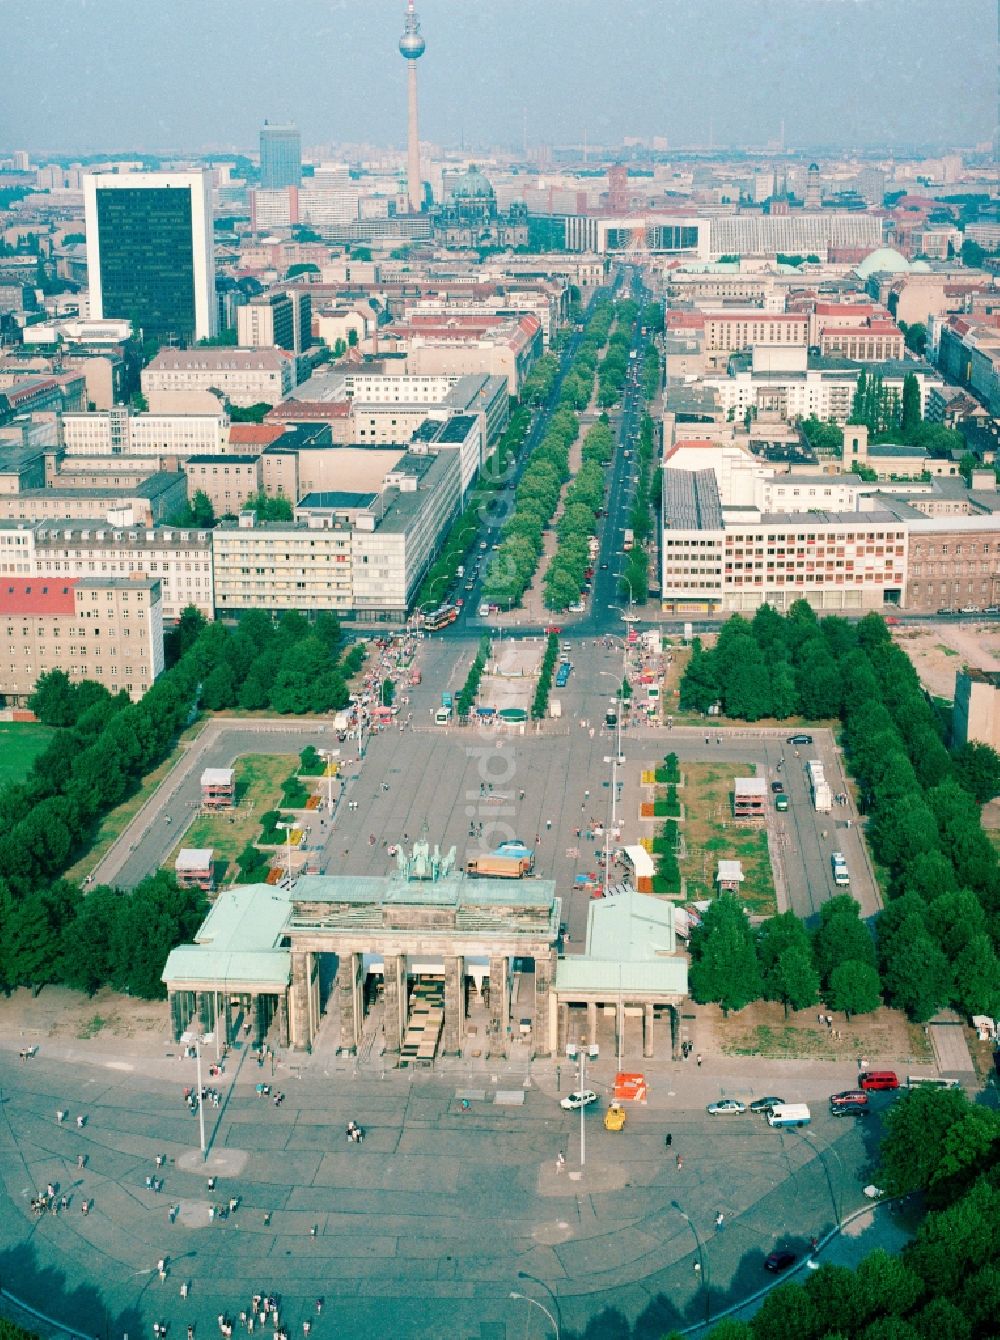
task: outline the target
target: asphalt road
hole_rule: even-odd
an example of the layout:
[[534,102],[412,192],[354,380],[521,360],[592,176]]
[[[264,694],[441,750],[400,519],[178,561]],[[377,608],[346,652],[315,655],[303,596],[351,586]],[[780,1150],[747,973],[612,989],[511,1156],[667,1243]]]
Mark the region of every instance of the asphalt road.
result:
[[[261,1073],[253,1062],[232,1066],[222,1081],[223,1105],[207,1112],[211,1148],[207,1165],[197,1154],[197,1124],[181,1102],[181,1087],[195,1082],[194,1066],[167,1044],[156,1056],[119,1039],[108,1045],[44,1040],[37,1059],[20,1065],[11,1046],[0,1051],[0,1270],[5,1285],[28,1303],[94,1337],[147,1336],[155,1320],[213,1335],[220,1310],[236,1315],[256,1289],[277,1292],[290,1335],[311,1317],[315,1336],[495,1337],[543,1334],[512,1290],[553,1305],[564,1327],[582,1330],[605,1307],[619,1308],[632,1319],[652,1309],[663,1331],[714,1316],[769,1283],[762,1259],[778,1245],[800,1252],[862,1205],[880,1120],[835,1121],[825,1112],[825,1096],[852,1079],[851,1067],[706,1057],[706,1064],[655,1062],[646,1065],[652,1088],[648,1105],[632,1107],[624,1133],[603,1131],[600,1117],[615,1061],[601,1060],[587,1077],[603,1101],[587,1113],[587,1161],[580,1168],[579,1117],[557,1106],[572,1081],[556,1063],[537,1063],[529,1072],[458,1064],[429,1074],[357,1072],[322,1047],[311,1057],[279,1057],[274,1082],[287,1096],[280,1110],[253,1093]],[[759,1116],[708,1117],[704,1104],[723,1094],[750,1098],[766,1091],[811,1102],[815,1121],[806,1131],[775,1132]],[[49,1180],[72,1199],[62,1214],[34,1217],[29,1201]],[[349,1117],[368,1129],[363,1146],[348,1146],[342,1132]],[[239,1196],[239,1210],[225,1219],[210,1220],[208,1206]],[[855,1229],[859,1256],[871,1246],[863,1223]],[[164,1177],[159,1195],[144,1185],[150,1173]],[[457,1097],[466,1092],[481,1093],[464,1112]],[[158,1281],[155,1262],[166,1257],[169,1278]],[[524,1096],[514,1107],[497,1101],[504,1093]],[[56,1108],[68,1108],[70,1120],[57,1124]],[[712,1227],[719,1211],[726,1215],[724,1232]],[[209,1172],[220,1179],[213,1194],[206,1187]]]

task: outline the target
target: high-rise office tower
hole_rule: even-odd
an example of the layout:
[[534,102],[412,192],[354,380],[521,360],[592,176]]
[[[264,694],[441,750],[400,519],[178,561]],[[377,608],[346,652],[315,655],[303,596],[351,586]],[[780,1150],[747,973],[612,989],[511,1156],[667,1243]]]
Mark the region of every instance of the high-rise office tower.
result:
[[260,172],[262,189],[279,189],[291,186],[298,187],[301,182],[301,138],[299,130],[293,125],[271,125],[266,121],[260,132]]
[[208,171],[154,173],[90,174],[84,180],[90,316],[95,319],[129,319],[138,330],[165,343],[189,344],[217,333],[211,182]]
[[814,162],[809,164],[804,199],[804,205],[806,209],[820,209],[822,204],[822,188],[818,164]]
[[410,211],[416,213],[420,211],[422,200],[419,143],[418,108],[416,62],[426,49],[426,43],[420,32],[419,19],[413,8],[413,0],[408,0],[404,33],[399,42],[400,53],[408,63],[408,135],[407,188]]

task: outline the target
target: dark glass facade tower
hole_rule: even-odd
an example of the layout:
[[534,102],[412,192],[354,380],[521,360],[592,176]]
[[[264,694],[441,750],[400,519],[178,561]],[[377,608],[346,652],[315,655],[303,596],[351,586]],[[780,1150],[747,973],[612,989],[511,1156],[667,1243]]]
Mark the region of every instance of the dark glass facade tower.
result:
[[128,319],[148,337],[186,345],[194,342],[196,325],[194,261],[192,242],[192,202],[190,190],[175,187],[124,189],[98,189],[96,195],[103,317]]
[[265,123],[260,132],[260,165],[261,187],[265,189],[280,189],[292,186],[298,187],[301,182],[301,137],[298,129],[290,125],[277,126]]

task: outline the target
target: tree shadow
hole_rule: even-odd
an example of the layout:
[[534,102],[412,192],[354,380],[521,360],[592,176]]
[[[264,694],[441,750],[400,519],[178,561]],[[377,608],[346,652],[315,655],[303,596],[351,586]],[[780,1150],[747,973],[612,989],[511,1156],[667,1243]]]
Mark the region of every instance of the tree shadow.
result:
[[126,1334],[142,1334],[144,1322],[140,1311],[133,1305],[118,1313],[111,1313],[98,1289],[90,1284],[70,1288],[63,1272],[55,1267],[43,1264],[33,1243],[25,1242],[0,1253],[0,1284],[4,1293],[15,1302],[36,1310],[59,1325],[104,1340],[110,1340]]

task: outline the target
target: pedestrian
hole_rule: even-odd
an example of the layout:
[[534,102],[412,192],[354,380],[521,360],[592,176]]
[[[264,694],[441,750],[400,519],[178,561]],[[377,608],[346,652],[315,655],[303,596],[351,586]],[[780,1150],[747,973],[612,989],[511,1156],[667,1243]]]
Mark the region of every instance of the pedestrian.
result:
[[324,1302],[324,1297],[319,1297],[316,1301],[316,1310],[317,1314],[321,1314]]
[[819,1241],[817,1237],[813,1236],[810,1240],[810,1252],[815,1255],[819,1247]]
[[556,1170],[557,1174],[562,1172],[565,1164],[565,1159],[564,1155],[561,1151],[557,1153],[556,1162]]
[[308,1319],[304,1319],[302,1324],[303,1334],[307,1338],[311,1330],[311,1323]]
[[718,1230],[722,1228],[724,1221],[724,1216],[722,1212],[718,1212],[715,1218],[715,1228]]
[[152,1189],[152,1178],[150,1175],[146,1175],[145,1179],[145,1183],[146,1189]]
[[77,1158],[77,1164],[78,1168],[83,1169],[85,1166],[87,1158],[86,1154],[80,1153]]
[[180,1286],[180,1295],[182,1299],[186,1299],[189,1291],[189,1285],[187,1281],[183,1281]]
[[194,1340],[194,1336],[195,1332],[194,1325],[189,1323],[187,1327],[187,1340]]
[[57,1110],[57,1122],[61,1124],[65,1121],[67,1114],[64,1110]]
[[164,1282],[166,1278],[166,1262],[165,1258],[161,1258],[157,1263],[157,1269],[160,1280]]
[[209,1192],[214,1192],[216,1186],[217,1178],[214,1176],[209,1176],[207,1183],[207,1188]]
[[696,1063],[699,1068],[702,1066],[702,1056],[700,1052],[696,1056]]
[[668,1132],[665,1137],[665,1147],[670,1148],[672,1145],[672,1133]]
[[676,1157],[676,1167],[678,1171],[682,1169],[683,1165],[683,1161],[682,1157],[679,1153]]

